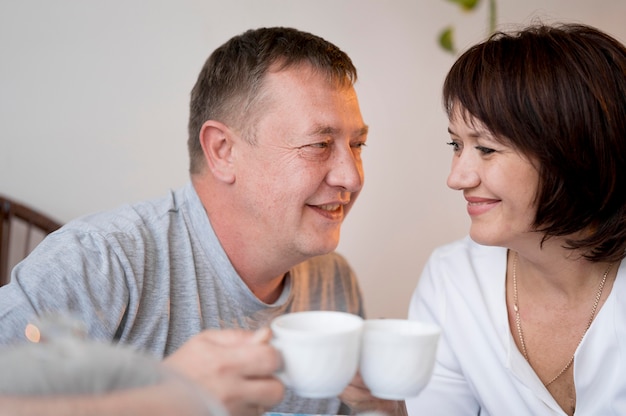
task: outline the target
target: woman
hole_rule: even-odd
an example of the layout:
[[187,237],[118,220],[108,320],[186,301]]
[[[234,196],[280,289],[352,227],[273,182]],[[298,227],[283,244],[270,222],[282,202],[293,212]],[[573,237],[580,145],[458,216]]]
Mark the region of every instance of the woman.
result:
[[471,222],[469,237],[435,250],[425,268],[411,301],[409,318],[435,322],[443,328],[434,375],[428,387],[416,398],[407,401],[409,415],[616,415],[626,413],[626,267],[620,266],[626,250],[626,48],[612,37],[587,25],[532,26],[514,34],[499,33],[464,53],[451,68],[444,85],[443,96],[449,119],[449,130],[453,159],[447,186],[463,192]]

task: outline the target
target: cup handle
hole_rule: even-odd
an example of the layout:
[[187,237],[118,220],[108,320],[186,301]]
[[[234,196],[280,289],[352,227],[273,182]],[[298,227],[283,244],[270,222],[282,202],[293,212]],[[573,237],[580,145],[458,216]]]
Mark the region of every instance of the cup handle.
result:
[[281,355],[282,363],[282,367],[273,374],[286,386],[291,387],[292,385],[285,370],[285,364],[282,352],[281,345],[280,341],[275,338],[270,339],[270,344],[279,351]]

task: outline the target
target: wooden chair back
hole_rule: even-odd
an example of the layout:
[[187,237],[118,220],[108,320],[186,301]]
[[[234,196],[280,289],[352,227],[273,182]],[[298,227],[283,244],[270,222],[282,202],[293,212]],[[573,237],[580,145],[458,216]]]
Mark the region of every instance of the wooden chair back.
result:
[[10,271],[15,264],[27,256],[30,252],[46,235],[61,227],[61,223],[41,212],[7,197],[0,195],[0,286],[7,284],[10,278]]

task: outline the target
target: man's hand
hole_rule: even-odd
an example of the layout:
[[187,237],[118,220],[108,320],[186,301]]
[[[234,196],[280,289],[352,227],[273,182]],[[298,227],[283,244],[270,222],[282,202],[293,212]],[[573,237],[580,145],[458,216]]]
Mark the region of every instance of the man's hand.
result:
[[200,385],[213,398],[219,400],[232,416],[257,416],[280,402],[284,395],[284,386],[274,375],[282,363],[280,355],[269,343],[271,332],[267,327],[256,332],[240,330],[206,330],[193,337],[174,353],[163,361],[166,366]]

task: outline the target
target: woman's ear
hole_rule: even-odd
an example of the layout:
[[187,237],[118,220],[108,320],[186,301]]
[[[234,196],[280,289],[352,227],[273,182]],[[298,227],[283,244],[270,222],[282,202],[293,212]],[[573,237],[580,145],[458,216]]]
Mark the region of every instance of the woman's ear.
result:
[[235,179],[235,173],[233,155],[233,141],[232,134],[226,125],[214,120],[208,120],[201,127],[199,138],[203,151],[207,167],[216,179],[229,183],[233,183]]

